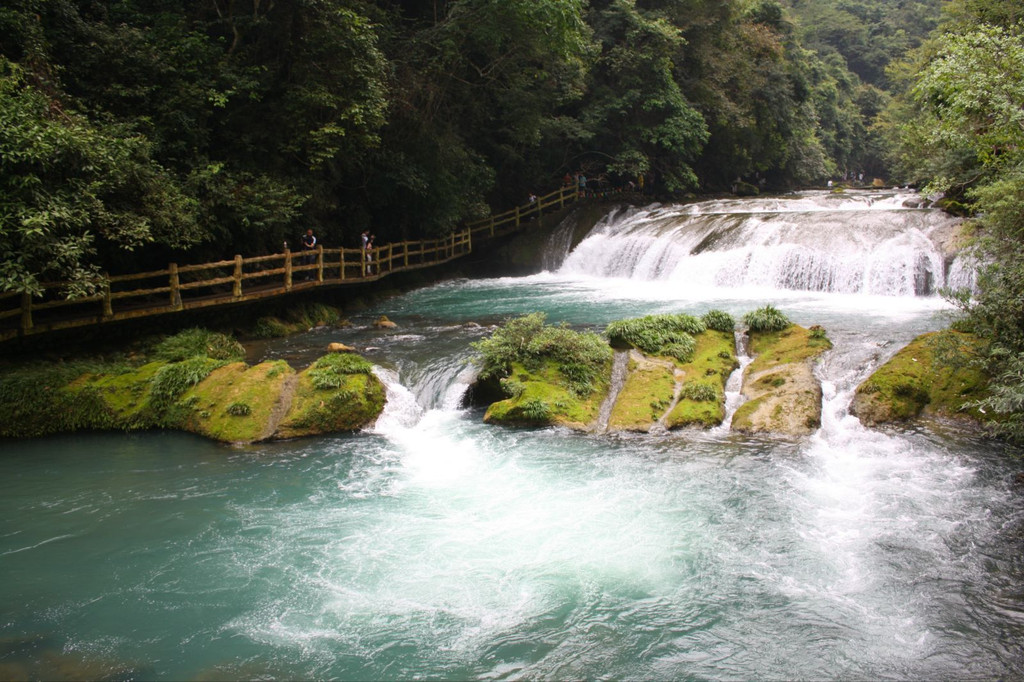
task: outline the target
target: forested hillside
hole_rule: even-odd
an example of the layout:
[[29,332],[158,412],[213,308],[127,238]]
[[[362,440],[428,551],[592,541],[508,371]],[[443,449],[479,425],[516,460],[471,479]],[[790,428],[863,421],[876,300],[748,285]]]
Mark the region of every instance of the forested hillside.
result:
[[1024,6],[1017,0],[959,0],[949,3],[942,25],[930,38],[890,70],[896,96],[878,124],[889,140],[890,157],[900,178],[921,184],[929,193],[941,193],[972,218],[970,224],[975,230],[974,248],[981,268],[975,292],[948,292],[966,315],[957,323],[988,341],[978,357],[966,359],[993,374],[993,395],[980,406],[997,417],[997,426],[1005,433],[1024,443],[1024,22]]
[[362,229],[374,229],[380,242],[446,234],[462,221],[555,187],[566,173],[582,171],[594,182],[623,183],[641,176],[661,196],[729,189],[737,179],[772,190],[821,181],[848,172],[884,173],[870,123],[886,99],[874,72],[901,50],[924,12],[892,13],[883,1],[857,4],[880,13],[868,34],[808,30],[834,13],[825,2],[787,7],[770,0],[331,0],[8,0],[0,10],[0,180],[3,192],[0,285],[5,290],[37,292],[40,280],[71,280],[70,295],[94,288],[99,273],[275,250],[311,226],[325,244],[354,246]]

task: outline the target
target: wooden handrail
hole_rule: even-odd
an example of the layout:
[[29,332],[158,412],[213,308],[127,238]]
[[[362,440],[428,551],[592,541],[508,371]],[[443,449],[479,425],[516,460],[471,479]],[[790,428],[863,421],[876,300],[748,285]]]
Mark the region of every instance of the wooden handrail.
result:
[[[236,256],[232,259],[200,264],[178,265],[173,263],[163,270],[107,276],[95,295],[73,299],[59,299],[52,293],[37,301],[20,292],[0,292],[0,304],[15,304],[0,308],[0,321],[16,319],[16,324],[0,325],[0,340],[58,329],[276,296],[295,290],[330,284],[346,284],[373,281],[392,273],[438,265],[472,252],[474,242],[510,233],[521,228],[524,223],[552,208],[558,210],[581,198],[576,188],[571,186],[557,189],[524,205],[468,223],[458,232],[454,232],[446,238],[396,242],[374,247],[368,254],[361,248],[317,248],[310,263],[308,252],[293,253],[286,247],[284,252],[251,257]],[[64,283],[50,282],[42,285],[45,292],[58,292]],[[62,308],[69,314],[54,319],[52,313]],[[94,309],[71,313],[72,306]],[[279,267],[261,268],[266,263],[280,263]],[[143,280],[156,280],[139,287]]]

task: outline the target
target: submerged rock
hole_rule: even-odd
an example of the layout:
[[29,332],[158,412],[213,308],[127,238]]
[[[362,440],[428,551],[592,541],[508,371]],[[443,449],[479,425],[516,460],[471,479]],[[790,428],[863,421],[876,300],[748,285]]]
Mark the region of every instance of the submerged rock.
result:
[[731,429],[745,433],[773,433],[785,435],[808,435],[820,426],[822,393],[820,383],[813,374],[813,363],[820,354],[832,347],[820,326],[809,329],[794,324],[782,331],[750,333],[750,352],[757,357],[745,368],[742,392],[747,401],[738,408],[732,419]]

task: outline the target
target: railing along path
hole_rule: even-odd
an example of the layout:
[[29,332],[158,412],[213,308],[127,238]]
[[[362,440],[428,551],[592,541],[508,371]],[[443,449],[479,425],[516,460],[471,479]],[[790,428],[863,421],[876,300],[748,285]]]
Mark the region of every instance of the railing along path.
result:
[[509,234],[545,212],[562,208],[580,198],[575,187],[563,187],[528,204],[469,224],[461,231],[442,239],[397,242],[369,249],[317,247],[314,251],[290,252],[247,258],[237,255],[231,260],[193,265],[170,264],[165,270],[110,276],[106,278],[102,292],[92,296],[68,299],[59,296],[65,285],[59,282],[44,284],[44,296],[36,298],[24,293],[0,293],[0,341],[61,329],[267,298],[326,285],[343,285],[375,281],[393,273],[435,266],[472,253],[473,242]]

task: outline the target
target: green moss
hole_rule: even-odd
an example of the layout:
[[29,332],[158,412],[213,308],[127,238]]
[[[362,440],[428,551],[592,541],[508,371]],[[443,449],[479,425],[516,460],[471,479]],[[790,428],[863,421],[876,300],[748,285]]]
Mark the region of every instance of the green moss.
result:
[[[540,312],[507,321],[488,338],[472,344],[480,354],[478,361],[481,367],[480,382],[493,382],[496,378],[508,399],[495,402],[484,416],[488,421],[515,424],[582,423],[592,418],[589,414],[596,395],[606,395],[613,352],[605,340],[593,332],[576,332],[564,326],[544,325],[545,316]],[[546,407],[542,409],[536,401],[542,401]]]
[[130,430],[151,428],[159,425],[162,421],[159,407],[154,400],[151,391],[155,377],[159,371],[166,367],[167,363],[158,361],[148,363],[140,367],[98,374],[85,374],[67,387],[68,392],[93,392],[103,403],[111,418],[110,425],[106,428]]
[[609,417],[608,428],[615,430],[646,430],[663,415],[672,402],[676,386],[675,373],[675,364],[670,361],[659,362],[646,359],[641,363],[631,360],[628,374]]
[[298,385],[288,413],[278,427],[276,436],[285,438],[356,430],[362,428],[377,418],[383,410],[386,396],[384,386],[376,376],[369,372],[338,374],[338,385],[317,388],[314,378],[321,361],[332,362],[328,359],[341,356],[326,356],[299,375]]
[[756,357],[746,370],[751,374],[782,365],[813,359],[833,346],[820,327],[816,327],[812,330],[796,325],[791,325],[782,331],[754,332],[750,333],[750,350]]
[[988,378],[980,370],[961,364],[956,367],[936,362],[935,357],[938,344],[956,344],[967,354],[980,342],[973,335],[952,331],[928,333],[918,337],[877,370],[856,389],[854,409],[862,418],[871,423],[907,420],[928,413],[948,416],[965,415],[977,418],[983,417],[976,409],[965,407],[969,402],[985,397]]
[[[680,392],[680,399],[666,419],[666,425],[669,429],[690,426],[712,427],[720,424],[725,416],[725,385],[732,371],[738,367],[738,361],[735,355],[735,340],[732,332],[710,329],[696,338],[697,343],[693,361],[681,366],[684,374],[684,383]],[[711,392],[716,397],[712,400],[705,399]]]
[[608,390],[609,360],[603,377],[594,382],[595,387],[588,395],[580,396],[570,387],[565,384],[559,364],[552,359],[530,369],[520,363],[514,363],[510,380],[503,381],[503,387],[514,392],[513,396],[491,404],[485,414],[484,420],[489,423],[525,426],[563,425],[578,428],[584,427],[595,420],[601,403]]
[[188,390],[177,403],[177,407],[187,412],[183,426],[190,431],[224,442],[252,442],[268,437],[267,427],[286,381],[295,372],[283,360],[265,362],[252,367],[240,362],[220,367],[192,389]]

